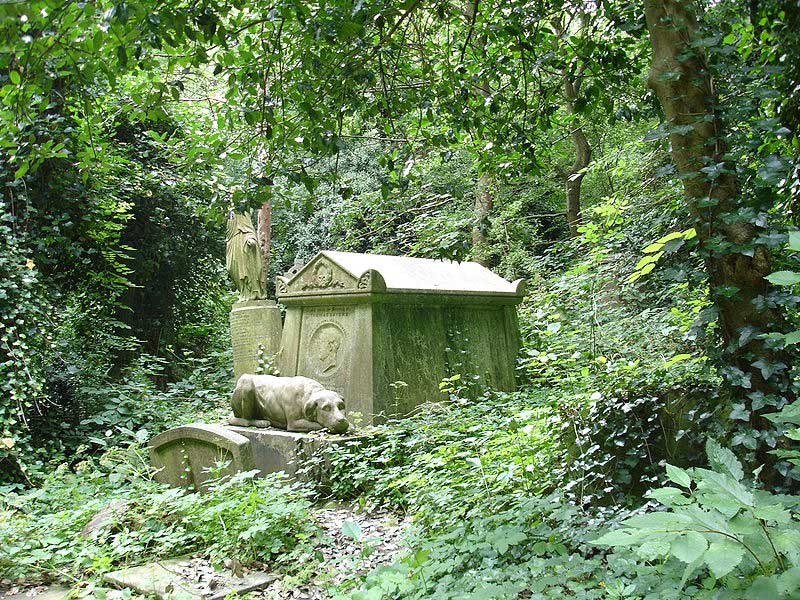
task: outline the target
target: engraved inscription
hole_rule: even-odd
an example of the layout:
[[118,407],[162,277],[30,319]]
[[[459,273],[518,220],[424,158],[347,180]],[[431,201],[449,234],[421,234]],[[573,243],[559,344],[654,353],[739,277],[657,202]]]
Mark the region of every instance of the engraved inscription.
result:
[[352,316],[352,310],[346,308],[328,307],[309,307],[304,309],[307,316],[311,316],[315,318],[325,318],[348,317]]
[[263,328],[258,327],[258,322],[254,319],[256,315],[251,311],[236,311],[231,314],[231,332],[234,362],[237,368],[237,372],[255,373],[257,365],[259,346],[265,342]]

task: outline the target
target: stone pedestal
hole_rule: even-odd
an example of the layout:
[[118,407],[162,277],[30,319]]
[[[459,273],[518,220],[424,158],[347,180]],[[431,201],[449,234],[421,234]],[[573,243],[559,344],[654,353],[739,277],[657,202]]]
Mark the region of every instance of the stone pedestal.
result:
[[362,436],[352,435],[341,435],[333,436],[308,433],[289,432],[285,430],[229,426],[227,430],[251,440],[252,455],[254,467],[260,470],[262,474],[282,471],[291,477],[304,481],[313,480],[325,485],[329,483],[328,469],[323,465],[312,472],[305,469],[307,459],[327,447],[356,439]]
[[230,314],[230,323],[233,353],[234,371],[235,381],[244,373],[254,374],[259,372],[259,361],[271,358],[277,353],[280,347],[282,331],[280,310],[275,302],[270,300],[252,300],[250,301],[239,301],[234,304]]

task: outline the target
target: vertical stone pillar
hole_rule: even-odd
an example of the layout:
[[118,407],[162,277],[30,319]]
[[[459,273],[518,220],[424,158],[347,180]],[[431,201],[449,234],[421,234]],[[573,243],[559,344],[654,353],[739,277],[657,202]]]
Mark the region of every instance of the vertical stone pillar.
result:
[[233,306],[230,315],[230,323],[233,352],[234,374],[236,381],[244,373],[253,374],[259,372],[259,359],[272,359],[280,348],[282,329],[280,311],[275,301],[269,300],[249,300],[236,302]]

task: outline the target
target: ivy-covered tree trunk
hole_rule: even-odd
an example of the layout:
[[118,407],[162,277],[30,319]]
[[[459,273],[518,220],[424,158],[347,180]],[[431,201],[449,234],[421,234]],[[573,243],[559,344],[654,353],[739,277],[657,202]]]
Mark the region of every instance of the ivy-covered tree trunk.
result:
[[[581,188],[586,169],[591,159],[591,148],[581,126],[575,126],[570,133],[575,153],[575,159],[569,170],[564,175],[566,199],[566,216],[570,232],[573,237],[578,235],[578,228],[581,217]],[[573,103],[577,96],[576,83],[570,77],[564,83],[568,113],[573,114]]]
[[739,189],[734,167],[725,157],[726,150],[721,121],[716,111],[717,97],[700,41],[694,4],[687,0],[645,0],[646,20],[653,52],[653,61],[648,82],[657,95],[663,108],[669,130],[672,158],[682,182],[701,246],[724,341],[741,369],[752,374],[756,386],[760,374],[750,363],[761,347],[755,333],[769,331],[775,319],[774,313],[759,300],[767,291],[765,276],[771,272],[770,255],[766,246],[756,243],[756,227],[737,212]]

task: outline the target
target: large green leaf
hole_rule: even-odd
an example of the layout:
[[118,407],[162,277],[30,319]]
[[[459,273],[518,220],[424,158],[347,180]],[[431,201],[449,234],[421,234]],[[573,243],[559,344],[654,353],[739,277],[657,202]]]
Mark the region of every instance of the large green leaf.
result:
[[673,555],[684,563],[692,563],[702,556],[708,547],[708,543],[705,537],[701,534],[694,531],[690,531],[675,538],[672,542],[670,550]]
[[794,285],[800,282],[800,273],[792,271],[777,271],[765,277],[769,282],[775,284],[775,285],[788,286]]
[[643,536],[641,533],[624,529],[617,529],[609,532],[594,541],[593,543],[598,545],[619,546],[630,546],[639,543]]
[[790,250],[796,251],[800,251],[800,231],[790,231],[789,234],[789,239],[788,246]]
[[724,538],[710,544],[703,557],[713,575],[718,579],[730,573],[734,568],[740,564],[744,556],[745,550],[744,546],[728,538]]
[[654,512],[634,516],[624,521],[625,526],[645,529],[649,529],[674,532],[676,530],[686,529],[692,523],[692,519],[685,514],[669,512]]
[[647,491],[645,496],[656,500],[666,506],[680,505],[688,503],[690,500],[679,489],[672,487],[666,487]]
[[685,470],[679,467],[667,463],[666,468],[667,475],[669,479],[680,486],[688,488],[691,484],[691,478]]
[[744,472],[741,464],[731,450],[723,447],[713,439],[708,439],[706,443],[705,449],[711,465],[716,470],[726,472],[730,475],[737,481],[741,481]]

